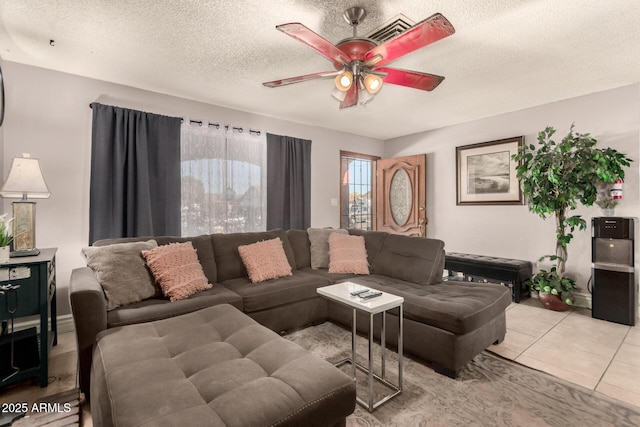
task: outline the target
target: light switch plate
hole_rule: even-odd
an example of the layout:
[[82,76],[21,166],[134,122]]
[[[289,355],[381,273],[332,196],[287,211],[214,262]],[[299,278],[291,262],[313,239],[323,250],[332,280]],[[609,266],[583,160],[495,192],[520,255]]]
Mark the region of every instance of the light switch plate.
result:
[[338,206],[338,199],[336,198],[331,198],[330,201],[331,206],[334,207]]

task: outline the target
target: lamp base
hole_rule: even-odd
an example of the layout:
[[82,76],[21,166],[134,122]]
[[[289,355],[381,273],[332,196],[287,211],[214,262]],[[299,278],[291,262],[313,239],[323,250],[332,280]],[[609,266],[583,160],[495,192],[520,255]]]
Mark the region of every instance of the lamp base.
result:
[[[13,209],[13,239],[11,256],[34,256],[40,252],[36,249],[35,236],[35,211],[36,206],[35,202],[20,200],[12,203]],[[24,252],[24,255],[13,255],[19,254]]]
[[32,256],[36,256],[40,254],[40,250],[35,248],[27,250],[21,250],[11,251],[10,253],[10,258],[19,257]]

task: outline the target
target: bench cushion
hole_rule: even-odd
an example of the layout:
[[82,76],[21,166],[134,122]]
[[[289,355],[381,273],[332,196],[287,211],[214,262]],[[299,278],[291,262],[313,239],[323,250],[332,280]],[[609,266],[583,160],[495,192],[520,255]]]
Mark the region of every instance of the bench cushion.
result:
[[532,273],[532,264],[528,261],[480,255],[452,252],[445,255],[445,268],[451,271],[462,272],[471,275],[481,276],[487,278],[510,281],[524,281],[530,278]]
[[223,426],[254,426],[335,425],[353,412],[355,405],[355,385],[351,379],[332,365],[257,323],[230,305],[219,305],[181,316],[154,322],[106,330],[99,334],[93,358],[91,389],[93,425],[141,426],[146,425]]

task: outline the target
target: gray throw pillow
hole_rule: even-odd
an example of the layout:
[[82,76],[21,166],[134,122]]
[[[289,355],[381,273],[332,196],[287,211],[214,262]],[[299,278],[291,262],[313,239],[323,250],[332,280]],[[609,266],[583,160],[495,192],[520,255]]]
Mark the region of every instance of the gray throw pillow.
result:
[[156,240],[150,240],[143,242],[123,243],[97,247],[89,247],[82,249],[82,253],[86,259],[88,266],[95,272],[96,276],[104,291],[107,302],[107,311],[112,310],[120,306],[133,303],[153,297],[156,293],[155,281],[142,256],[142,251],[154,249],[158,246]]
[[349,234],[346,229],[316,228],[308,228],[307,231],[309,237],[310,243],[311,268],[316,269],[328,269],[329,265],[329,246],[328,239],[331,233]]

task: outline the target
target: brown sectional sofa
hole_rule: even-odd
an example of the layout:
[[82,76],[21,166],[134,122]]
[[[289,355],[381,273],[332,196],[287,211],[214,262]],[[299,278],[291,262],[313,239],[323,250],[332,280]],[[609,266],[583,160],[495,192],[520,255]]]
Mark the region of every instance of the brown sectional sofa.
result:
[[[159,245],[190,240],[196,249],[206,276],[214,286],[185,300],[173,302],[163,298],[152,298],[107,312],[104,294],[92,270],[87,267],[74,269],[70,283],[70,297],[79,347],[81,389],[88,394],[93,347],[99,333],[115,327],[164,319],[192,312],[218,304],[230,304],[273,331],[282,332],[330,320],[349,326],[351,322],[351,310],[317,295],[316,288],[346,280],[356,281],[369,287],[404,296],[404,350],[432,363],[436,371],[452,377],[476,355],[493,343],[503,341],[506,331],[505,310],[512,300],[509,289],[499,285],[446,281],[442,281],[444,261],[444,243],[436,239],[403,236],[374,231],[349,230],[350,234],[364,236],[371,275],[334,274],[312,268],[309,236],[305,230],[274,230],[265,232],[205,235],[191,238],[153,237]],[[294,275],[251,285],[236,247],[275,237],[280,237]],[[97,241],[96,246],[131,241],[148,240],[148,237]],[[361,332],[369,329],[364,317],[357,324]],[[398,336],[391,329],[398,323],[390,320],[388,338]]]

